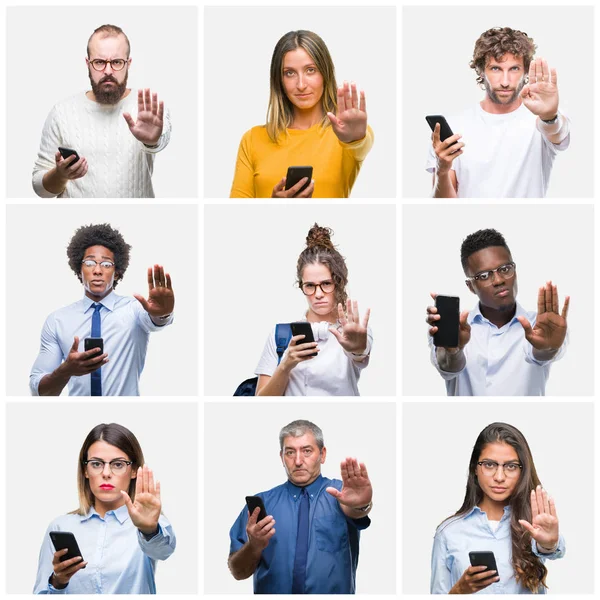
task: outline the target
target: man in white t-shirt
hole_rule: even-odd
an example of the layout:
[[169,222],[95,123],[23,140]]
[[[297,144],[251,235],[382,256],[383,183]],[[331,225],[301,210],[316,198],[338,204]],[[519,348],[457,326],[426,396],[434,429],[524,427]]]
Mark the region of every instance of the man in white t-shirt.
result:
[[[92,90],[65,99],[55,105],[46,120],[42,134],[39,153],[33,169],[32,184],[37,195],[44,198],[61,197],[154,197],[151,178],[153,170],[154,155],[166,147],[169,141],[171,128],[169,116],[157,95],[148,89],[138,91],[137,98],[127,86],[128,73],[131,63],[129,40],[121,28],[114,25],[102,25],[93,32],[88,41],[86,62]],[[75,150],[78,154],[60,153],[59,147]]]
[[483,33],[476,42],[471,66],[478,75],[477,81],[487,94],[480,104],[447,121],[454,132],[459,132],[441,141],[439,122],[434,128],[426,169],[433,174],[433,196],[439,198],[472,197],[546,197],[553,160],[558,152],[567,149],[570,140],[568,119],[560,113],[556,69],[550,69],[544,58],[533,59],[536,47],[532,39],[522,32],[505,27],[491,29]]

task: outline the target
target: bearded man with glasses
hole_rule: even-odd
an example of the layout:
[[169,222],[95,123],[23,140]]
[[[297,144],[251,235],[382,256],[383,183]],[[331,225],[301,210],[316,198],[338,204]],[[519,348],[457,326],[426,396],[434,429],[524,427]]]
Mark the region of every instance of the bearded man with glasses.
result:
[[117,295],[114,290],[123,277],[128,266],[131,246],[127,244],[119,231],[106,224],[82,226],[76,231],[67,248],[69,265],[84,287],[84,297],[76,302],[53,312],[46,320],[42,330],[40,350],[30,375],[30,388],[32,395],[58,396],[68,384],[69,395],[84,396],[139,396],[139,379],[144,366],[149,334],[173,322],[174,296],[170,275],[158,264],[147,272],[149,291],[147,299],[137,294],[131,297]]
[[102,25],[93,32],[88,42],[86,62],[92,90],[80,93],[56,104],[47,118],[43,129],[39,153],[33,169],[32,184],[37,195],[44,198],[60,197],[113,198],[117,197],[132,198],[154,197],[152,182],[154,155],[164,149],[169,142],[171,130],[169,114],[164,105],[150,89],[138,90],[137,96],[126,86],[131,62],[129,41],[122,29],[114,25]]
[[[539,288],[537,312],[527,312],[516,302],[517,290],[516,266],[503,236],[494,229],[484,229],[467,236],[461,246],[461,259],[467,286],[479,299],[476,308],[460,313],[458,344],[455,348],[435,347],[432,336],[437,332],[441,317],[436,306],[428,306],[426,321],[429,326],[429,342],[432,362],[446,383],[448,396],[496,395],[544,395],[551,364],[564,355],[567,336],[567,316],[570,299],[567,295],[560,313],[557,286],[550,281]],[[434,299],[438,296],[432,293]]]

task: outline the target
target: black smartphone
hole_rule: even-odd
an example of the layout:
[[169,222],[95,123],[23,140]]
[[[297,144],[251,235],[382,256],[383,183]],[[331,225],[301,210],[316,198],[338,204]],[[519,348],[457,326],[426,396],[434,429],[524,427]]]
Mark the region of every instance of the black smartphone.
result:
[[90,350],[94,348],[100,348],[100,351],[97,356],[103,353],[103,338],[94,338],[90,337],[84,339],[84,351]]
[[73,532],[57,531],[50,531],[49,534],[56,551],[62,550],[66,548],[68,552],[60,558],[60,562],[62,562],[78,556],[83,557]]
[[[298,342],[300,344],[314,342],[314,338],[312,328],[309,322],[304,321],[302,322],[296,322],[290,323],[290,327],[292,332],[292,336],[303,335],[306,337]],[[312,354],[308,356],[318,356],[318,351]]]
[[262,498],[258,496],[245,496],[246,504],[251,515],[258,506],[260,510],[257,520],[257,522],[265,518],[267,514]]
[[285,190],[288,190],[298,183],[302,178],[307,177],[307,181],[300,189],[297,193],[304,191],[309,185],[312,179],[313,167],[311,166],[290,166],[287,172]]
[[63,159],[65,159],[73,155],[77,158],[68,166],[72,166],[77,163],[80,159],[80,158],[76,150],[70,148],[62,147],[58,147],[58,149]]
[[492,570],[497,572],[489,577],[498,575],[498,571],[495,559],[494,553],[490,551],[476,551],[474,552],[469,552],[469,556],[470,562],[472,566],[485,566],[488,568],[485,570]]
[[425,117],[432,131],[435,129],[436,123],[440,123],[440,140],[443,141],[449,137],[454,135],[451,129],[444,116],[440,115],[429,115]]
[[435,322],[435,326],[438,327],[438,331],[433,335],[433,342],[436,347],[454,348],[458,347],[459,337],[459,316],[460,318],[459,305],[459,297],[438,295],[434,303],[441,318]]

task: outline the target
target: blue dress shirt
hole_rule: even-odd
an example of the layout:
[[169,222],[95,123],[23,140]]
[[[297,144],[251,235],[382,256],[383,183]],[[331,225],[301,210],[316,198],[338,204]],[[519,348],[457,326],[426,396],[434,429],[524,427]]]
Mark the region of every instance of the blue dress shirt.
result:
[[[103,306],[100,312],[102,337],[104,341],[104,352],[108,354],[109,362],[101,367],[102,396],[139,396],[139,378],[144,366],[148,342],[149,333],[159,330],[173,322],[173,315],[160,326],[154,323],[138,301],[132,297],[119,296],[113,291],[100,302]],[[47,318],[42,330],[40,352],[33,366],[30,377],[30,388],[32,395],[37,396],[40,381],[44,376],[53,372],[66,358],[73,344],[75,335],[80,338],[79,353],[84,351],[84,338],[91,336],[93,308],[94,301],[85,296],[81,300],[54,312]],[[89,374],[70,378],[68,385],[69,396],[91,396],[91,378]]]
[[428,335],[432,362],[445,381],[448,396],[543,396],[552,363],[562,357],[565,353],[568,337],[553,358],[547,361],[540,361],[534,358],[532,345],[526,340],[523,327],[516,317],[525,316],[534,327],[537,312],[526,312],[517,302],[515,315],[510,322],[499,328],[482,315],[478,304],[469,314],[467,321],[471,326],[471,337],[464,349],[466,364],[462,370],[454,373],[443,371],[438,364],[433,338]]
[[[511,508],[507,506],[495,532],[491,529],[486,513],[476,506],[461,517],[452,517],[444,522],[438,527],[435,535],[432,554],[431,579],[430,590],[432,594],[448,594],[450,590],[457,582],[470,565],[469,551],[493,551],[501,580],[476,593],[491,594],[527,594],[532,593],[516,581],[511,560],[511,531],[510,526]],[[532,539],[532,550],[541,560],[563,558],[565,551],[565,540],[560,535],[558,549],[553,554],[542,554],[537,550],[536,542]],[[546,588],[540,586],[538,593],[546,593]]]
[[[355,579],[358,560],[360,531],[370,525],[370,518],[350,519],[344,515],[337,500],[325,491],[328,486],[342,490],[342,482],[320,476],[307,487],[310,505],[309,514],[309,536],[305,586],[305,594],[355,594]],[[276,522],[276,532],[263,552],[254,576],[254,593],[291,594],[298,522],[298,511],[302,489],[289,481],[268,491],[258,494],[263,500],[268,515],[272,515]],[[247,541],[246,527],[249,511],[244,507],[230,531],[230,553],[238,552]]]
[[[148,541],[131,521],[126,505],[124,505],[113,511],[108,511],[103,519],[92,507],[86,516],[75,514],[63,515],[54,520],[48,528],[40,551],[37,575],[34,590],[36,594],[156,594],[154,575],[157,560],[165,560],[175,551],[176,539],[171,524],[162,514],[159,518],[159,532]],[[66,588],[57,590],[48,581],[53,572],[52,561],[55,550],[49,535],[49,531],[69,531],[74,534],[83,557],[89,563],[71,578]]]

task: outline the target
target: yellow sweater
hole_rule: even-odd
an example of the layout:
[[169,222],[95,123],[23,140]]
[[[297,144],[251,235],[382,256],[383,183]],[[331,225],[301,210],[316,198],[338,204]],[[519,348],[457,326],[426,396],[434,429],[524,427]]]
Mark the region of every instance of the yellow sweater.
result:
[[272,142],[268,136],[265,126],[256,126],[244,134],[240,143],[230,198],[270,198],[274,187],[287,173],[288,166],[312,166],[315,185],[313,198],[348,198],[362,163],[372,146],[374,137],[372,129],[368,127],[366,136],[361,140],[347,144],[339,141],[330,125],[323,129],[319,123],[307,130],[287,129],[288,136],[283,136],[279,145]]

